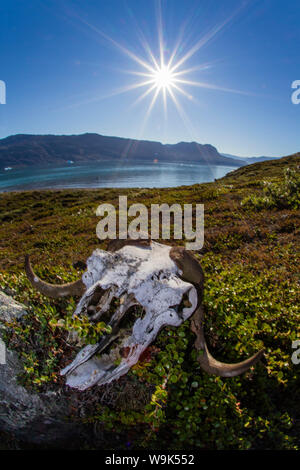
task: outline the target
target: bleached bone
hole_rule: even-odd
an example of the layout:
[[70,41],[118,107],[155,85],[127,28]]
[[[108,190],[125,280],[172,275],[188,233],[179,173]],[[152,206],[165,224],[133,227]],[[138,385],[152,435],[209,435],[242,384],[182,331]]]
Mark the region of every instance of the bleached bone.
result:
[[[178,326],[192,314],[197,305],[197,292],[193,285],[182,280],[177,275],[181,272],[169,255],[171,247],[155,243],[148,247],[126,246],[115,253],[109,253],[102,250],[95,250],[87,263],[87,271],[82,277],[87,289],[76,309],[75,314],[80,315],[86,312],[93,294],[99,288],[113,293],[108,296],[112,301],[112,297],[122,298],[125,293],[125,299],[115,312],[110,323],[114,330],[131,305],[138,303],[142,306],[145,313],[143,318],[137,318],[132,328],[131,334],[125,334],[120,344],[112,348],[109,354],[104,353],[99,357],[94,356],[102,349],[105,338],[96,345],[87,347],[79,353],[73,362],[60,373],[67,376],[67,385],[82,390],[96,384],[100,385],[108,383],[126,373],[138,360],[143,351],[154,341],[159,331],[166,325]],[[185,293],[187,294],[190,302],[190,307],[179,310],[179,306]],[[122,357],[122,351],[126,351],[126,357]],[[136,300],[128,300],[128,295]],[[122,336],[122,332],[117,333]],[[120,362],[117,366],[116,361]]]

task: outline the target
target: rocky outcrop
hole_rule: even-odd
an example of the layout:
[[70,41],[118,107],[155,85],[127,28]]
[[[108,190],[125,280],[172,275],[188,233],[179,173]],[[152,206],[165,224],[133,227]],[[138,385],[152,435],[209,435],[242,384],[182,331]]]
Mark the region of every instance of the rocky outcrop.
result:
[[[70,420],[70,412],[71,402],[69,398],[60,391],[51,391],[44,393],[31,393],[18,383],[17,378],[23,367],[16,352],[12,351],[7,347],[5,353],[5,363],[0,365],[0,431],[8,433],[16,439],[26,443],[49,446],[63,446],[66,442],[66,447],[70,447],[70,443],[77,443],[86,437],[87,429]],[[0,325],[3,335],[3,322],[19,319],[27,313],[25,307],[0,291]]]

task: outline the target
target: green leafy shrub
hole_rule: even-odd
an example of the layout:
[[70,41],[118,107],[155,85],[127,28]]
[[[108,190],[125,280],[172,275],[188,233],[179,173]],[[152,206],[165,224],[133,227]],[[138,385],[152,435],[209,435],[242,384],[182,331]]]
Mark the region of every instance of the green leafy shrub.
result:
[[111,327],[106,325],[104,322],[100,322],[94,323],[90,321],[87,315],[83,315],[79,317],[76,315],[72,316],[69,316],[65,319],[61,319],[57,321],[57,319],[53,319],[49,321],[49,325],[53,328],[59,327],[64,329],[67,331],[73,331],[77,334],[80,339],[84,340],[85,344],[94,344],[98,342],[100,337],[104,334],[111,334]]
[[289,208],[296,209],[300,207],[300,175],[295,170],[287,168],[284,172],[284,181],[278,182],[279,183],[274,182],[264,181],[263,186],[263,195],[250,195],[245,197],[241,202],[242,207],[246,209],[254,209],[259,210],[273,208],[275,207],[280,209]]

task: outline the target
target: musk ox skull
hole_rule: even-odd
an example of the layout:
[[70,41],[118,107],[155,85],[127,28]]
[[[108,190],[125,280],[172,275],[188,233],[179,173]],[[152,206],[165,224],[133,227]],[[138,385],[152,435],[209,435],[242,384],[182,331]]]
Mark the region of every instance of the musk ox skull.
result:
[[[226,377],[236,376],[246,371],[258,361],[263,353],[263,349],[243,362],[235,364],[224,364],[214,359],[208,351],[203,332],[203,310],[201,305],[203,292],[203,273],[200,264],[192,254],[181,247],[173,247],[150,241],[140,241],[129,240],[112,242],[108,251],[96,249],[87,261],[87,269],[80,280],[66,285],[52,285],[41,280],[34,274],[27,255],[25,265],[26,273],[31,283],[42,293],[55,298],[72,295],[82,296],[73,315],[87,314],[91,322],[103,321],[112,310],[108,323],[111,328],[111,333],[99,338],[99,343],[85,346],[77,355],[73,362],[60,372],[66,376],[66,383],[71,387],[83,390],[92,386],[106,384],[127,373],[132,366],[137,363],[142,353],[155,339],[160,330],[165,326],[178,326],[191,316],[191,329],[196,335],[195,348],[201,352],[198,358],[201,367],[208,373]],[[142,309],[142,315],[136,318],[131,328],[122,327],[131,308],[138,304]]]

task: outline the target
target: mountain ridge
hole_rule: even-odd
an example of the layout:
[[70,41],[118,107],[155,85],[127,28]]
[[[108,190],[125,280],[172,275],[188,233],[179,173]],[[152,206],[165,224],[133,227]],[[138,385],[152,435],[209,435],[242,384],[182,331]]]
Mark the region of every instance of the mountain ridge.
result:
[[112,160],[154,162],[152,161],[167,162],[195,162],[208,165],[240,166],[244,163],[227,157],[220,154],[212,144],[202,144],[195,142],[179,142],[175,144],[164,144],[155,141],[131,139],[122,137],[106,136],[94,133],[84,133],[86,134],[60,135],[47,134],[43,135],[25,134],[17,134],[0,139],[0,167],[23,167],[37,165],[63,164],[68,162],[81,163]]
[[282,157],[271,157],[267,156],[249,157],[243,157],[230,154],[222,153],[221,154],[221,155],[227,158],[229,158],[240,161],[245,162],[245,164],[249,164],[254,163],[265,161],[274,160],[281,158]]

